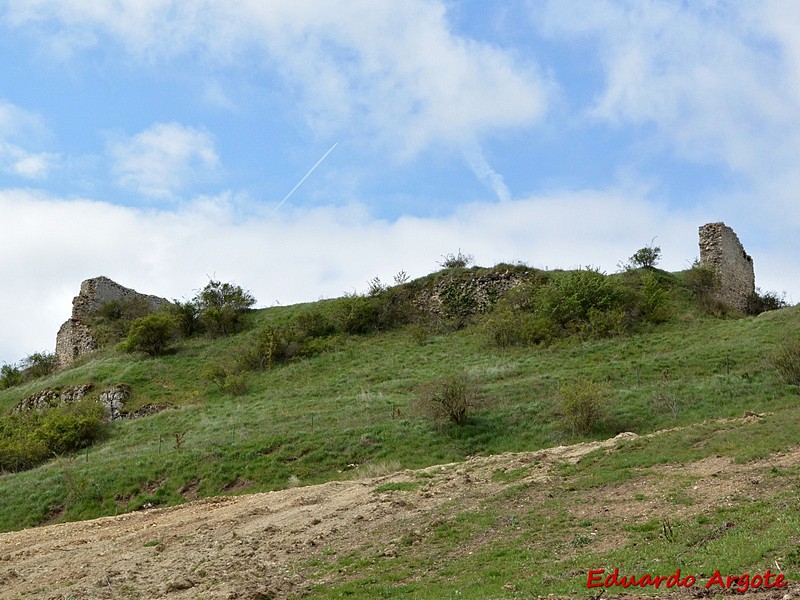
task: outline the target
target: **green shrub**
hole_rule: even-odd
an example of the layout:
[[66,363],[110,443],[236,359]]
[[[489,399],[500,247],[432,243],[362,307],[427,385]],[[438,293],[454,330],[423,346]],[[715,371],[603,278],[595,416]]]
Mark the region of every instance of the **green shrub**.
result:
[[721,315],[725,314],[726,310],[723,304],[717,300],[716,295],[720,285],[719,279],[713,266],[695,261],[690,269],[684,273],[684,279],[687,288],[698,300],[702,308],[707,312],[712,314]]
[[381,323],[380,316],[380,298],[355,295],[349,295],[340,301],[336,315],[339,329],[344,333],[353,334],[363,334],[377,332],[380,328]]
[[769,291],[763,293],[758,287],[748,298],[746,312],[748,315],[757,315],[764,312],[786,308],[788,305],[784,295]]
[[299,355],[303,347],[304,337],[298,329],[291,326],[277,327],[270,325],[265,325],[241,345],[236,351],[235,363],[242,370],[266,370],[271,368],[274,364],[287,361]]
[[337,332],[336,324],[327,314],[319,310],[315,310],[310,312],[300,314],[296,320],[296,326],[305,336],[313,338],[323,337],[333,335]]
[[621,288],[617,281],[594,269],[586,269],[566,272],[554,278],[547,284],[537,289],[536,308],[537,313],[551,320],[554,325],[566,333],[573,333],[588,329],[597,329],[604,335],[609,332],[609,326],[601,323],[600,314],[622,307],[623,296]]
[[45,352],[37,352],[30,355],[21,361],[21,368],[24,373],[25,378],[32,379],[45,377],[51,374],[56,370],[57,364],[57,359],[54,353],[43,351]]
[[118,342],[127,336],[131,324],[136,320],[152,312],[152,307],[147,299],[139,296],[130,298],[105,302],[92,317],[90,325],[93,336],[101,347]]
[[459,249],[457,254],[447,253],[449,254],[443,256],[443,261],[438,265],[444,269],[462,269],[467,267],[474,262],[474,256],[467,254],[465,254]]
[[607,402],[606,397],[606,390],[600,385],[589,379],[580,379],[560,386],[560,407],[564,426],[570,433],[588,434],[600,424],[605,416]]
[[646,272],[643,277],[640,306],[641,313],[644,319],[653,323],[663,322],[669,319],[670,313],[667,302],[668,298],[667,292],[661,284],[653,272]]
[[543,316],[531,313],[514,311],[507,305],[492,312],[484,318],[482,325],[483,329],[487,334],[492,344],[498,347],[526,346],[550,343],[559,333],[552,320]]
[[773,364],[784,381],[790,385],[800,386],[800,338],[796,335],[787,339],[775,355],[773,359]]
[[0,368],[0,389],[7,389],[18,385],[22,383],[24,379],[22,372],[16,365],[10,364],[3,364]]
[[207,333],[213,336],[222,335],[228,335],[239,330],[242,323],[242,317],[247,310],[255,304],[255,298],[241,287],[230,283],[224,283],[215,280],[211,280],[195,297],[192,302],[197,310],[199,322]]
[[90,445],[102,437],[105,431],[103,420],[104,412],[103,406],[90,398],[77,403],[71,403],[41,411],[32,411],[19,414],[10,414],[0,417],[0,471],[17,471],[31,468],[57,455],[77,451]]
[[461,329],[466,326],[477,311],[478,305],[474,289],[463,279],[451,277],[444,284],[439,294],[442,305],[442,315],[446,321],[456,329]]
[[176,329],[181,336],[188,338],[200,331],[201,327],[199,316],[199,310],[196,304],[191,301],[183,302],[176,300],[169,304],[166,310],[173,318]]
[[156,312],[134,320],[130,328],[123,347],[129,352],[142,351],[151,356],[159,356],[165,354],[169,348],[170,343],[174,340],[176,333],[176,324],[172,315],[165,312]]
[[476,406],[479,396],[479,389],[466,372],[441,378],[426,385],[419,392],[416,403],[416,408],[420,413],[429,417],[436,421],[449,421],[458,425],[464,424],[467,420],[470,410]]

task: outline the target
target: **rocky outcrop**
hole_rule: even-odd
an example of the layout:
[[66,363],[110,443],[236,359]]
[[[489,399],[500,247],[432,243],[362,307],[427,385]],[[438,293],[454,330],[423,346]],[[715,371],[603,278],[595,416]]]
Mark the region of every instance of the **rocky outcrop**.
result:
[[432,282],[419,291],[414,302],[423,313],[442,318],[456,318],[488,312],[497,300],[508,291],[534,276],[535,270],[511,266],[487,269],[453,270],[440,272]]
[[[95,387],[89,383],[63,388],[49,388],[38,392],[22,400],[11,410],[15,413],[20,413],[28,411],[40,411],[70,403],[76,403],[91,395]],[[116,384],[99,392],[96,398],[99,403],[103,405],[105,412],[105,420],[110,421],[119,420],[130,416],[122,413],[126,401],[130,398],[131,392],[129,387],[125,384]]]
[[91,319],[110,302],[129,302],[140,301],[152,310],[157,310],[169,302],[165,299],[155,296],[142,294],[134,290],[120,285],[106,277],[98,277],[83,281],[78,295],[74,298],[71,318],[64,323],[58,331],[55,351],[58,367],[62,368],[72,363],[76,358],[90,353],[98,348],[98,343],[91,330]]
[[722,222],[704,224],[699,230],[700,263],[714,270],[717,282],[715,297],[721,303],[740,312],[746,312],[749,300],[755,292],[755,280],[753,260],[745,251],[736,233]]

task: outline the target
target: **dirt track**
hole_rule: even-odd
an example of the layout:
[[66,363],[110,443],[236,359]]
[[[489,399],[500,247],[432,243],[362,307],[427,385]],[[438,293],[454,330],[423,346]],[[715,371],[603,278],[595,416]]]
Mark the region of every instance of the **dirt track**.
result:
[[[613,448],[621,438],[634,436],[625,433],[611,440],[523,453],[474,458],[465,462],[428,468],[425,485],[413,491],[413,502],[406,502],[404,493],[376,493],[376,487],[389,482],[419,482],[419,472],[406,471],[369,479],[336,482],[269,493],[207,499],[171,508],[150,510],[85,522],[59,524],[0,535],[0,598],[24,598],[167,598],[176,600],[200,598],[251,599],[288,597],[325,581],[310,581],[306,564],[326,549],[347,550],[361,547],[368,542],[383,548],[386,558],[397,554],[398,519],[422,527],[453,501],[466,510],[502,491],[508,484],[492,480],[495,471],[532,467],[524,481],[547,482],[554,462],[573,461],[600,447]],[[767,463],[732,464],[727,458],[712,458],[687,465],[662,467],[663,471],[698,473],[711,485],[694,487],[695,503],[681,510],[695,512],[722,502],[751,481]],[[662,510],[678,518],[674,507],[658,502],[630,502],[641,481],[596,495],[573,509],[577,512],[603,510],[624,519],[637,518],[636,510],[656,514]],[[785,590],[745,595],[747,599],[800,597],[795,583]],[[799,465],[800,450],[771,458],[769,465]],[[612,536],[601,542],[613,547],[626,541]],[[687,598],[693,595],[684,593],[658,596]],[[666,478],[655,476],[650,486]]]

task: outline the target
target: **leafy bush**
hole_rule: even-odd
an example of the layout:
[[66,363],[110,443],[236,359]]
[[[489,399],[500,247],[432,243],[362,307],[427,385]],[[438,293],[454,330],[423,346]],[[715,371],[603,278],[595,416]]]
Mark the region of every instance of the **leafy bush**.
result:
[[465,268],[474,262],[474,256],[467,254],[465,254],[459,249],[457,254],[447,253],[449,254],[443,256],[443,261],[438,265],[445,269],[452,269]]
[[18,414],[10,414],[0,417],[0,471],[17,471],[31,468],[55,455],[77,451],[90,445],[102,437],[105,430],[103,419],[103,406],[89,398],[77,403],[71,403],[41,411],[34,411]]
[[572,433],[585,434],[589,433],[601,423],[605,416],[607,402],[605,389],[590,379],[580,379],[560,386],[560,408],[565,428]]
[[752,315],[757,315],[769,311],[776,310],[787,307],[788,303],[785,299],[785,295],[769,291],[763,293],[758,287],[748,298],[746,313]]
[[418,411],[436,421],[449,421],[458,425],[464,424],[467,420],[469,411],[476,406],[479,395],[478,387],[468,374],[462,373],[439,379],[428,384],[422,388],[417,398],[416,405]]
[[557,336],[557,329],[551,320],[543,316],[527,312],[514,311],[511,307],[506,306],[497,309],[491,313],[483,320],[482,325],[484,330],[493,344],[498,347],[526,346],[543,344],[547,344]]
[[165,312],[156,312],[134,320],[130,327],[124,346],[127,352],[142,351],[151,356],[157,356],[165,354],[176,333],[176,324],[172,315]]
[[590,322],[590,317],[594,314],[594,321],[599,322],[598,314],[611,310],[620,306],[623,298],[622,291],[618,283],[596,269],[586,269],[566,272],[554,278],[546,285],[538,288],[537,312],[553,321],[554,325],[568,332],[576,332]]
[[296,326],[305,335],[312,338],[316,338],[334,335],[337,331],[336,325],[332,319],[326,314],[318,310],[310,311],[299,315],[296,320]]
[[790,385],[800,386],[800,337],[796,336],[787,338],[773,358],[773,364],[784,381]]
[[152,307],[147,299],[139,296],[130,298],[105,302],[92,317],[91,322],[92,334],[100,346],[115,343],[126,337],[132,322],[152,312]]
[[237,352],[236,363],[241,370],[268,370],[276,363],[287,361],[294,357],[298,356],[301,352],[305,338],[297,328],[289,326],[283,327],[277,327],[270,325],[265,325],[239,347]]
[[640,309],[645,320],[655,323],[667,321],[670,314],[667,304],[667,293],[653,272],[647,272],[643,277],[640,305]]
[[241,324],[242,315],[255,304],[256,300],[251,294],[239,286],[229,283],[223,283],[215,280],[211,280],[195,297],[192,302],[197,310],[199,322],[210,335],[227,335],[238,330]]
[[712,314],[725,314],[725,307],[715,297],[720,285],[719,279],[713,266],[705,264],[695,261],[690,269],[685,272],[684,278],[686,287],[692,292],[699,301],[703,309]]
[[0,389],[7,389],[13,387],[22,383],[24,379],[22,372],[16,365],[10,364],[3,364],[0,368]]
[[192,301],[183,302],[175,300],[167,306],[166,310],[173,318],[177,332],[184,337],[188,338],[200,331],[201,327],[199,311],[198,306]]
[[30,355],[21,361],[21,369],[23,370],[25,377],[31,379],[45,377],[51,374],[56,370],[57,364],[57,359],[54,353],[43,351],[45,352],[36,352]]

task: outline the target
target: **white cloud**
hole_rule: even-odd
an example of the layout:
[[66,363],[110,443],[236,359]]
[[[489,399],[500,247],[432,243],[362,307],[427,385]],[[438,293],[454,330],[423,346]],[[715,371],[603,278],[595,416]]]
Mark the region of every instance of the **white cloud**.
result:
[[129,139],[118,140],[110,144],[110,151],[114,161],[113,168],[120,186],[131,189],[150,197],[168,199],[181,191],[192,177],[204,177],[219,166],[219,159],[214,146],[214,140],[208,132],[174,123],[158,123]]
[[[697,255],[697,226],[709,220],[706,214],[675,214],[651,205],[641,189],[619,189],[565,193],[499,203],[489,202],[471,204],[444,218],[403,217],[393,223],[374,219],[358,205],[278,212],[273,218],[239,214],[234,196],[200,198],[173,211],[138,210],[89,200],[64,200],[26,191],[0,191],[0,252],[15,259],[0,263],[0,279],[10,283],[0,290],[0,361],[14,361],[31,352],[52,347],[58,327],[69,316],[71,300],[83,279],[104,274],[124,285],[170,298],[189,297],[206,283],[208,276],[234,281],[253,291],[261,305],[284,304],[337,296],[352,290],[365,291],[368,280],[376,275],[386,282],[402,269],[416,278],[434,270],[444,254],[461,250],[473,254],[480,265],[520,261],[539,267],[564,268],[592,265],[610,271],[655,236],[664,253],[664,269],[684,270]],[[797,252],[792,265],[784,248],[748,248],[755,260],[759,285],[767,289],[786,289],[800,297],[790,286],[799,278]],[[780,280],[765,279],[758,265],[786,264]],[[746,248],[749,238],[738,231]]]
[[44,152],[32,152],[24,148],[22,144],[39,144],[49,136],[43,119],[39,115],[7,102],[0,100],[0,171],[28,179],[40,179],[46,176],[59,159],[59,154]]
[[594,118],[624,127],[635,125],[655,125],[658,139],[650,140],[651,147],[660,143],[688,162],[721,164],[753,190],[745,205],[752,211],[754,198],[758,199],[760,213],[768,213],[768,220],[780,219],[780,226],[800,227],[800,204],[796,201],[794,184],[800,177],[800,165],[795,158],[800,142],[800,16],[799,2],[730,3],[600,0],[589,5],[551,1],[538,20],[545,34],[560,38],[572,36],[594,40],[607,81],[587,113]]
[[[367,144],[379,139],[381,146],[402,159],[412,158],[425,149],[441,143],[468,143],[504,128],[529,126],[542,117],[551,85],[530,62],[524,63],[504,49],[458,36],[450,30],[444,3],[439,0],[339,0],[294,2],[242,0],[221,3],[148,0],[33,0],[8,7],[5,20],[17,26],[37,26],[56,20],[61,35],[72,34],[83,46],[87,39],[99,43],[106,36],[121,42],[130,52],[150,63],[187,53],[200,53],[211,63],[230,65],[261,63],[262,68],[277,71],[285,78],[313,128],[322,133],[359,135]],[[47,38],[48,27],[42,25],[39,34]],[[219,97],[212,88],[210,98]]]

